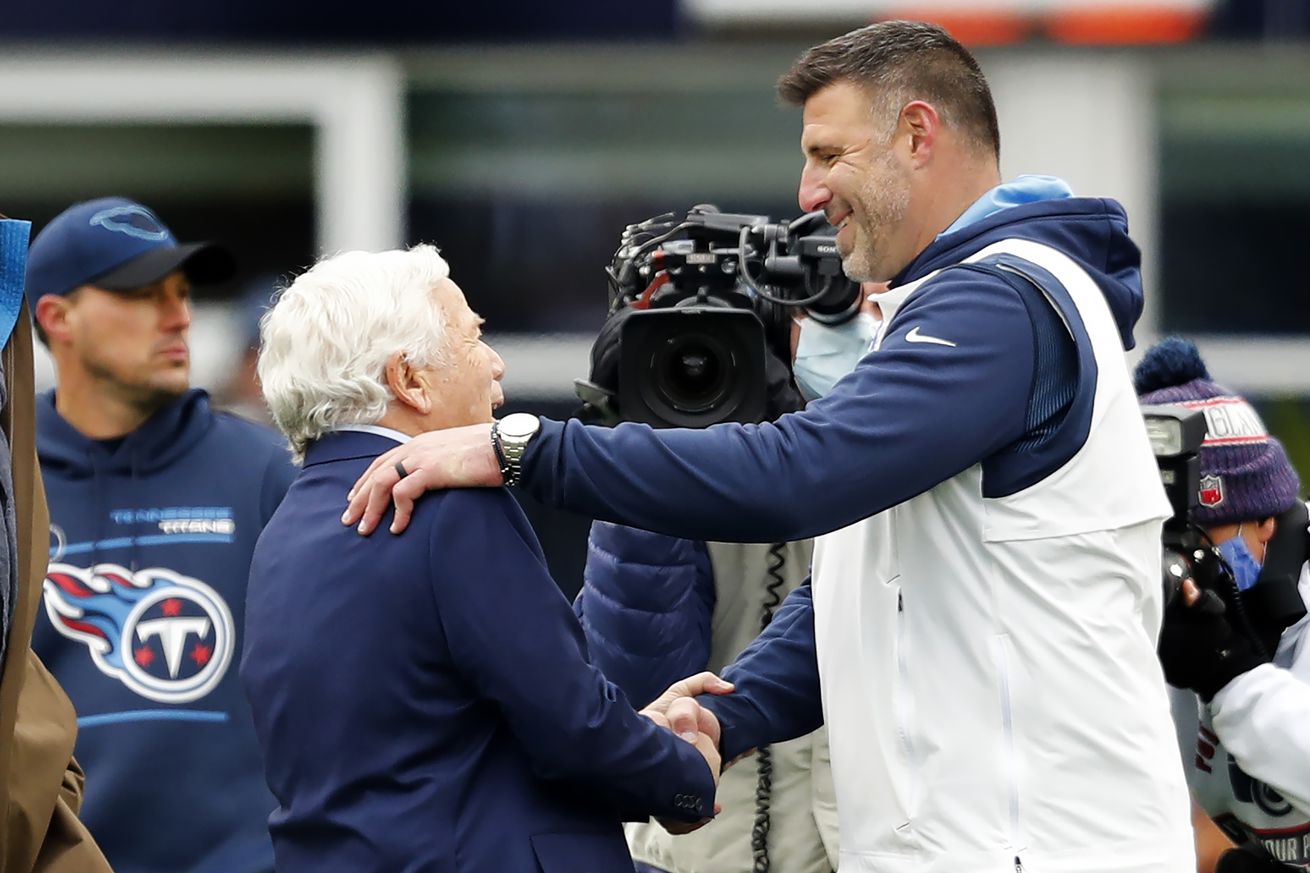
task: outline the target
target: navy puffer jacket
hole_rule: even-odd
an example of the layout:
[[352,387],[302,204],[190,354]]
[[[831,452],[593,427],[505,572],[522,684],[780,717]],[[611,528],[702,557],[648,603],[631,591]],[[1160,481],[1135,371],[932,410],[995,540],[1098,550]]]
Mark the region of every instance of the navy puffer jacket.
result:
[[595,522],[591,528],[583,585],[574,604],[589,643],[593,663],[639,707],[652,700],[674,682],[705,669],[711,652],[711,620],[715,603],[714,575],[705,542],[675,538],[605,522]]

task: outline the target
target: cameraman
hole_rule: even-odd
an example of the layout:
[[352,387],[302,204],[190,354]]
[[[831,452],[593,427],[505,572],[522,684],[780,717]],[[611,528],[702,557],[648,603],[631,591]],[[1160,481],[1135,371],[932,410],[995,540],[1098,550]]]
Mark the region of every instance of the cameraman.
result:
[[[632,701],[652,701],[675,681],[705,670],[720,672],[766,627],[784,597],[807,579],[813,546],[810,540],[770,545],[708,542],[675,538],[605,522],[592,524],[583,587],[574,605],[585,632],[593,661]],[[666,873],[830,873],[837,867],[837,819],[825,729],[763,749],[724,772],[716,798],[723,809],[712,826],[676,839],[655,823],[627,825],[628,841],[639,872]],[[591,384],[611,398],[606,406],[588,403],[578,417],[591,424],[614,425],[625,418],[618,404],[620,372],[619,334],[632,309],[622,309],[605,323],[592,349]],[[770,352],[766,356],[766,418],[770,420],[804,406],[785,364]]]
[[[1231,582],[1219,562],[1211,573],[1203,562],[1167,611],[1159,649],[1167,680],[1199,694],[1200,726],[1190,783],[1199,802],[1228,832],[1257,838],[1277,860],[1297,869],[1310,869],[1310,646],[1307,642],[1304,599],[1310,594],[1310,577],[1306,565],[1306,518],[1300,502],[1298,477],[1278,440],[1269,435],[1250,403],[1213,382],[1193,343],[1171,337],[1148,351],[1134,374],[1143,404],[1175,403],[1205,411],[1208,434],[1200,451],[1200,502],[1191,519],[1202,527],[1231,572]],[[1274,608],[1279,585],[1286,586],[1286,603]]]

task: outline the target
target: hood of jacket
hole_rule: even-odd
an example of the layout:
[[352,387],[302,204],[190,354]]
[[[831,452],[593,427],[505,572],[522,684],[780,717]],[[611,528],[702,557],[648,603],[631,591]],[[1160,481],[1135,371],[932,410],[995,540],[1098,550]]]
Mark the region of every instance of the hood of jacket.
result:
[[1071,257],[1092,276],[1108,303],[1125,349],[1134,347],[1133,328],[1142,313],[1143,297],[1139,249],[1129,236],[1125,211],[1116,201],[1101,198],[1061,197],[1006,207],[980,220],[939,236],[892,280],[892,287],[917,280],[936,270],[956,264],[987,246],[1005,239],[1025,239],[1050,246]]
[[41,462],[48,475],[52,473],[74,480],[91,477],[98,473],[147,475],[167,466],[194,446],[207,432],[213,417],[207,392],[200,389],[191,389],[155,414],[111,449],[104,442],[87,437],[75,429],[56,409],[54,391],[40,395],[37,405],[38,429],[41,436],[38,449]]

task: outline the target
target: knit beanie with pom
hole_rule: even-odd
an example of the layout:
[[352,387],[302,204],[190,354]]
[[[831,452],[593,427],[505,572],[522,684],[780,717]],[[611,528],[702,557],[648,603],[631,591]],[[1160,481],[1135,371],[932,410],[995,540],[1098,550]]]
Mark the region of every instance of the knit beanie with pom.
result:
[[1172,336],[1148,350],[1134,371],[1135,385],[1141,404],[1176,404],[1204,412],[1208,432],[1199,454],[1200,476],[1199,503],[1193,520],[1205,527],[1273,517],[1290,508],[1299,498],[1300,481],[1279,440],[1269,435],[1264,423],[1247,400],[1214,383],[1193,342]]

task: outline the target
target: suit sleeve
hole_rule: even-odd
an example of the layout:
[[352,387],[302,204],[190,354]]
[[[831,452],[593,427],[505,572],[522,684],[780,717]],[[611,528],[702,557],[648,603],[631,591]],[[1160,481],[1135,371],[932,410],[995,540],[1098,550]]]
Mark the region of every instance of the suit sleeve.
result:
[[941,483],[1024,435],[1036,357],[1032,322],[1019,293],[1002,279],[962,270],[945,273],[907,302],[895,316],[880,349],[865,356],[829,395],[771,424],[719,424],[702,430],[660,429],[627,422],[612,429],[546,421],[524,457],[524,486],[543,502],[594,517],[687,538],[742,542],[792,541],[826,533],[883,510]]
[[760,745],[788,740],[810,733],[823,724],[823,717],[816,649],[811,588],[808,581],[789,594],[764,632],[753,641],[723,673],[723,677],[736,685],[735,691],[725,695],[704,695],[698,698],[701,704],[714,711],[722,726],[721,749],[724,761],[729,761]]
[[630,817],[655,816],[693,820],[712,815],[715,787],[710,769],[694,747],[655,725],[635,711],[624,695],[588,660],[584,638],[570,606],[550,576],[536,540],[522,512],[507,491],[454,491],[438,505],[430,548],[438,613],[453,659],[476,693],[496,706],[533,767],[542,778],[572,782],[614,806],[617,813]]

